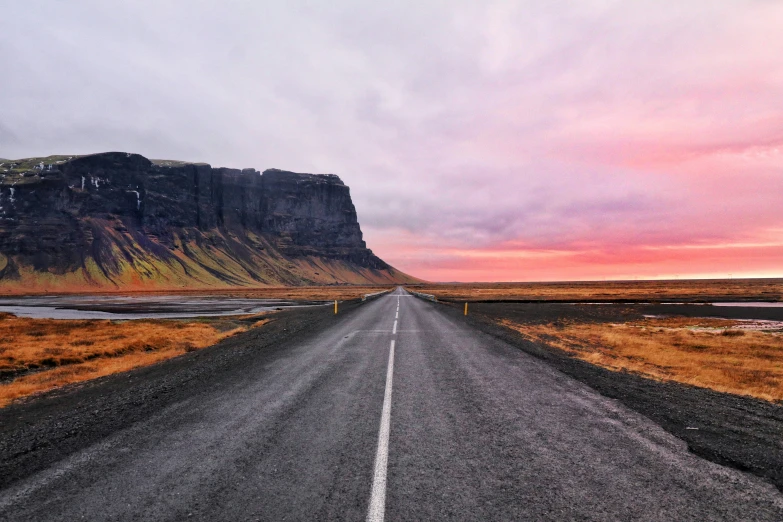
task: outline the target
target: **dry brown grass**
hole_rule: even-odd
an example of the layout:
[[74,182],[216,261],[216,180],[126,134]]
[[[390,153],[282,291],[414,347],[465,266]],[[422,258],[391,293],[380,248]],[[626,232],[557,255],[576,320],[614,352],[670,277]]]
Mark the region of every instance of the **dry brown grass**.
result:
[[254,322],[240,322],[233,319],[219,319],[206,321],[147,320],[116,322],[105,320],[58,320],[19,318],[3,313],[0,317],[0,372],[6,375],[20,375],[12,380],[6,379],[0,383],[0,408],[16,399],[72,383],[79,382],[152,364],[191,351],[210,346],[227,337],[251,327],[259,326],[271,320],[266,317]]
[[[195,294],[203,295],[267,299],[285,299],[297,301],[307,300],[316,301],[330,301],[337,300],[342,301],[360,298],[365,295],[393,289],[397,285],[368,285],[364,286],[342,285],[332,286],[279,287],[255,289],[224,290],[206,293],[202,291],[196,291]],[[172,295],[170,292],[164,295]]]
[[[90,289],[82,289],[78,291],[67,291],[57,292],[57,295],[79,295],[112,296],[130,295],[135,296],[153,296],[160,295],[167,296],[180,295],[188,297],[204,296],[215,297],[233,297],[267,299],[284,299],[298,301],[320,301],[347,300],[360,298],[364,295],[396,288],[397,284],[378,284],[376,285],[337,285],[286,287],[232,288],[184,290],[180,289],[164,290],[134,290],[104,291],[90,291]],[[33,291],[21,287],[18,291],[3,290],[4,295],[51,295],[47,292]]]
[[674,317],[676,318],[656,318],[622,324],[554,323],[539,325],[519,325],[505,320],[501,322],[523,334],[528,339],[557,347],[591,363],[613,370],[623,370],[638,373],[661,380],[671,380],[730,393],[746,395],[773,401],[783,400],[783,334],[776,332],[749,331],[737,329],[738,322],[729,320]]
[[605,301],[618,299],[641,300],[728,300],[741,299],[775,301],[783,300],[783,279],[734,279],[730,280],[694,280],[638,281],[573,282],[537,283],[479,283],[414,285],[409,287],[423,293],[433,294],[442,299],[466,301],[493,300],[570,300],[578,301],[591,300]]

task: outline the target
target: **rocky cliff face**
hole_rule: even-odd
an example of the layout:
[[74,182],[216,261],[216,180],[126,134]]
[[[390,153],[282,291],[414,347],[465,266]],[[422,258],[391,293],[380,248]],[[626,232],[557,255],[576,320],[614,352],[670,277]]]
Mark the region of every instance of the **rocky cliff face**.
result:
[[51,157],[0,163],[0,289],[56,290],[204,287],[300,284],[391,282],[410,280],[367,250],[348,188],[336,175],[299,174],[273,169],[260,173],[253,169],[239,170],[168,161],[151,161],[137,154],[107,153],[78,157]]

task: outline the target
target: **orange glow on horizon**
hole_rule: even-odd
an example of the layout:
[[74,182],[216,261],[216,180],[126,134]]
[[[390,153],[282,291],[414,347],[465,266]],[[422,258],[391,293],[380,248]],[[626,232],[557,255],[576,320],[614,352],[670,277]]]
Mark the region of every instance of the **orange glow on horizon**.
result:
[[624,245],[547,249],[521,248],[512,244],[471,249],[459,248],[441,248],[400,244],[386,252],[382,249],[375,252],[402,271],[423,279],[435,282],[493,282],[617,280],[651,279],[783,278],[783,241],[747,241],[734,243],[666,245]]

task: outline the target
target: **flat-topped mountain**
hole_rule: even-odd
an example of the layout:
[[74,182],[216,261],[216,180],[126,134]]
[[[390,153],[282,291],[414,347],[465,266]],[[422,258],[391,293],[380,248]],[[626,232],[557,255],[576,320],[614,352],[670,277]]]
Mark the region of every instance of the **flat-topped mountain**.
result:
[[214,168],[206,164],[151,160],[137,154],[111,152],[84,156],[54,156],[21,160],[0,160],[0,291],[11,292],[208,288],[243,286],[402,282],[415,281],[378,258],[366,247],[348,187],[335,175],[300,174],[274,169],[267,170]]

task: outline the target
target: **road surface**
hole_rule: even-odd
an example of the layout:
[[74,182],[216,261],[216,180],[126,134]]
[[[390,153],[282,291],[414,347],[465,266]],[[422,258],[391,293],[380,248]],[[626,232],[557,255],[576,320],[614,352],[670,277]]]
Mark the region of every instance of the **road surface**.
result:
[[473,329],[439,307],[398,290],[347,313],[346,318],[273,356],[249,362],[229,379],[208,384],[207,391],[179,401],[0,491],[0,520],[542,520],[783,520],[783,495],[760,479],[690,455],[685,444],[646,419],[505,343]]

